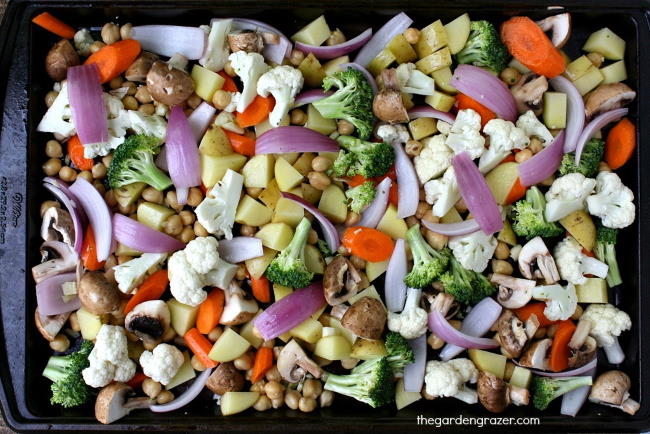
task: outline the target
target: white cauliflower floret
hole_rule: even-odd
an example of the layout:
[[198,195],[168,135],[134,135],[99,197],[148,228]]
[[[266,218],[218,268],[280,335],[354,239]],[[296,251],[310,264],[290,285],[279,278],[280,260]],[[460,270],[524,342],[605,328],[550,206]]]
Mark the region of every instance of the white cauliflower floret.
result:
[[479,158],[485,150],[485,138],[480,134],[481,126],[481,117],[477,112],[471,109],[459,110],[445,143],[454,151],[456,155],[467,151],[472,159]]
[[75,127],[72,121],[68,95],[67,82],[63,84],[59,93],[52,104],[48,109],[37,127],[37,131],[54,133],[66,138],[70,137],[75,134]]
[[135,373],[136,366],[134,362],[129,359],[126,335],[124,328],[118,326],[114,326],[103,324],[96,337],[95,345],[88,358],[90,366],[82,371],[82,375],[86,384],[96,388],[105,386],[113,381],[125,382],[131,379]]
[[545,216],[547,221],[552,222],[557,221],[575,211],[584,209],[587,197],[592,193],[597,181],[586,177],[579,173],[571,173],[555,179],[545,196],[547,202],[545,210]]
[[454,359],[447,362],[435,361],[436,360],[427,362],[425,380],[426,393],[434,397],[453,397],[470,404],[475,404],[478,400],[478,396],[476,391],[469,388],[464,384],[468,382],[475,383],[478,377],[478,371],[472,362],[467,359]]
[[440,217],[444,216],[454,205],[461,198],[453,166],[449,167],[441,178],[427,182],[424,186],[425,196],[427,203],[432,204],[432,212],[435,216]]
[[389,144],[397,143],[399,144],[403,144],[410,140],[410,135],[408,131],[404,125],[399,124],[391,125],[386,124],[380,126],[377,130],[376,134],[385,142]]
[[454,256],[464,268],[480,273],[484,271],[493,255],[497,245],[497,240],[491,235],[487,235],[482,231],[477,231],[467,235],[452,237],[449,241],[449,247],[452,249]]
[[603,171],[598,174],[596,181],[595,194],[587,198],[587,204],[590,215],[600,216],[603,226],[618,229],[627,227],[634,222],[635,216],[634,194],[628,187],[623,184],[620,178],[616,173]]
[[442,120],[437,120],[436,127],[439,133],[441,134],[448,135],[451,131],[451,129],[452,125]]
[[396,78],[401,92],[412,94],[425,95],[433,95],[435,88],[435,80],[417,69],[415,64],[411,63],[401,63],[396,69]]
[[613,364],[621,363],[625,359],[625,355],[620,346],[618,339],[622,332],[630,329],[632,325],[631,319],[627,313],[618,309],[610,304],[591,304],[584,312],[579,321],[589,321],[591,326],[590,334],[597,342],[598,346],[602,347],[605,351],[609,362]]
[[218,246],[218,241],[213,237],[198,237],[188,243],[183,251],[185,254],[188,262],[194,271],[200,274],[205,274],[217,266],[219,261]]
[[273,95],[275,101],[275,105],[269,116],[269,122],[272,127],[278,127],[285,116],[293,104],[296,96],[302,88],[304,81],[301,71],[288,65],[277,66],[264,73],[259,79],[257,83],[257,93],[263,97],[268,97],[269,94]]
[[242,95],[240,92],[229,92],[231,97],[230,101],[226,107],[224,107],[223,112],[230,113],[232,113],[236,111],[240,100]]
[[421,184],[425,184],[429,180],[439,177],[446,169],[450,167],[453,153],[449,147],[445,143],[446,136],[439,134],[421,141],[424,146],[419,155],[415,156],[414,160],[414,166]]
[[153,351],[144,351],[139,358],[139,362],[143,369],[143,373],[148,377],[164,385],[168,384],[176,374],[184,362],[184,357],[182,352],[174,346],[162,343],[154,347]]
[[569,236],[556,245],[554,252],[554,257],[561,278],[575,285],[582,284],[586,282],[585,274],[592,274],[603,279],[607,276],[608,268],[607,264],[586,255],[582,251],[582,247],[574,238]]
[[231,29],[233,21],[232,19],[222,19],[213,21],[210,26],[203,29],[208,32],[207,45],[204,54],[199,60],[199,64],[208,69],[215,72],[222,70],[227,62],[229,53],[229,45],[227,41],[227,36]]
[[524,114],[520,116],[516,122],[516,127],[522,129],[527,136],[532,137],[536,137],[542,140],[544,146],[549,145],[554,140],[553,136],[545,125],[537,118],[531,109]]
[[237,105],[237,112],[243,113],[248,106],[253,100],[257,94],[257,83],[261,75],[265,73],[269,68],[264,61],[264,57],[258,53],[241,51],[230,54],[228,58],[233,69],[242,82],[243,88],[240,98]]
[[483,127],[483,132],[490,137],[489,148],[481,156],[479,162],[479,170],[483,173],[487,173],[495,167],[515,149],[523,150],[529,145],[530,141],[523,130],[516,127],[512,122],[500,119],[492,119]]
[[135,258],[119,265],[113,267],[114,275],[120,289],[124,294],[129,294],[142,283],[150,270],[155,267],[161,264],[167,257],[167,253],[144,253],[139,258]]
[[170,290],[173,296],[181,303],[191,306],[197,306],[203,302],[207,297],[207,293],[202,289],[205,283],[203,278],[200,274],[196,273],[188,261],[184,251],[178,251],[172,255],[168,262],[168,268],[170,283]]
[[216,184],[202,202],[195,208],[195,213],[199,222],[209,233],[217,235],[224,235],[226,239],[232,239],[232,229],[234,222],[236,210],[239,202],[244,180],[242,175],[230,169],[229,168],[222,180]]
[[428,327],[428,315],[426,311],[419,306],[421,295],[421,290],[413,288],[408,288],[407,298],[403,309],[400,314],[389,312],[387,322],[389,330],[400,333],[406,339],[414,339],[425,334]]
[[76,32],[73,38],[74,45],[77,51],[80,55],[84,57],[88,57],[91,53],[90,46],[95,42],[89,30],[84,27]]
[[565,320],[569,318],[574,314],[577,307],[578,300],[574,284],[570,283],[565,288],[558,284],[535,287],[532,292],[532,298],[546,301],[546,306],[544,310],[544,316],[550,320],[554,321],[561,320]]
[[163,117],[155,114],[151,115],[148,115],[136,110],[129,110],[127,111],[129,118],[129,128],[136,134],[144,134],[158,138],[161,142],[165,139],[167,127],[167,123]]

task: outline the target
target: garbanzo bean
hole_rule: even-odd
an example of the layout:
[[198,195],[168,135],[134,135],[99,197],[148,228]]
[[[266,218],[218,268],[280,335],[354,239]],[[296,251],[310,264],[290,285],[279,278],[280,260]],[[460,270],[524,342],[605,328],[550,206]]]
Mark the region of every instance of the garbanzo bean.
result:
[[533,154],[533,152],[529,149],[525,149],[515,154],[515,161],[519,163],[521,163],[528,160],[528,159],[532,158]]
[[253,406],[254,409],[258,411],[264,411],[269,410],[272,406],[271,400],[266,396],[261,394]]
[[63,152],[61,144],[58,141],[54,140],[50,140],[46,142],[45,151],[47,156],[51,158],[60,158],[63,156]]
[[182,222],[180,216],[176,215],[172,215],[165,221],[164,228],[165,233],[173,236],[178,235],[182,232],[183,228]]
[[339,134],[344,135],[351,135],[354,131],[354,125],[346,120],[342,119],[341,119],[337,121],[337,129]]
[[316,156],[312,161],[311,166],[312,164],[312,169],[317,172],[324,172],[328,170],[332,165],[332,161],[328,158],[323,156]]
[[193,355],[191,359],[191,365],[193,368],[194,369],[201,372],[205,370],[206,368],[202,363],[196,356],[197,355]]
[[306,413],[314,411],[317,405],[316,404],[316,400],[313,398],[308,398],[303,396],[299,401],[298,406],[298,407],[301,411]]
[[497,259],[504,260],[509,258],[510,254],[510,250],[508,246],[503,242],[499,241],[496,248],[494,253],[494,257]]
[[232,96],[230,92],[223,90],[217,90],[213,95],[212,102],[216,109],[222,110],[228,106],[232,100]]
[[190,188],[187,200],[188,205],[193,206],[191,207],[196,207],[203,201],[203,197],[204,197],[202,192],[199,188],[195,187],[191,187],[193,188]]
[[193,227],[195,235],[199,237],[204,237],[209,235],[209,234],[205,228],[197,221],[196,220]]
[[116,24],[112,23],[106,23],[101,30],[101,37],[104,43],[108,45],[112,44],[120,40],[120,29]]
[[69,348],[70,344],[69,340],[66,336],[62,334],[57,334],[59,335],[56,335],[55,339],[51,341],[49,345],[52,350],[59,352],[63,352],[67,350]]
[[501,80],[508,85],[511,86],[518,82],[521,77],[521,73],[512,67],[508,67],[501,71],[500,76]]
[[89,171],[84,170],[84,171],[79,172],[79,173],[77,176],[84,179],[89,182],[92,183],[93,179],[92,173]]
[[179,236],[182,243],[188,243],[196,238],[196,236],[192,227],[192,226],[187,225],[189,226],[185,226]]
[[151,398],[154,399],[161,393],[162,387],[160,383],[150,378],[146,378],[142,384],[142,389],[145,394],[146,395]]
[[351,227],[357,224],[360,220],[360,216],[359,214],[352,211],[349,211],[343,224],[347,227]]
[[214,327],[208,334],[208,339],[212,342],[216,342],[216,340],[220,337],[222,333],[222,329],[219,327]]
[[98,179],[104,179],[107,173],[107,169],[105,165],[103,163],[99,162],[94,165],[91,170],[93,178]]
[[294,48],[291,52],[290,57],[290,63],[295,66],[298,66],[304,60],[305,56],[305,55],[302,51],[295,49]]
[[143,104],[138,107],[138,111],[146,115],[150,116],[154,114],[155,112],[155,108],[153,104],[149,103],[145,104]]
[[124,104],[125,109],[130,110],[137,110],[138,108],[138,102],[135,97],[131,96],[132,95],[127,95],[122,99],[122,103]]
[[290,409],[294,410],[298,409],[299,403],[301,397],[300,393],[295,390],[288,390],[285,394],[284,399],[285,403]]
[[59,171],[59,177],[64,181],[68,182],[72,182],[76,179],[77,175],[77,173],[75,170],[68,166],[63,166]]
[[48,160],[42,165],[42,168],[45,174],[49,176],[53,176],[57,174],[61,170],[62,166],[61,160],[56,158],[52,158]]
[[192,211],[186,210],[184,210],[179,213],[179,215],[184,225],[189,225],[193,224],[196,220],[196,217]]
[[330,35],[326,41],[326,45],[331,46],[340,44],[346,41],[346,37],[345,36],[341,30],[337,28],[336,30],[332,31]]
[[295,109],[291,111],[290,116],[290,123],[294,125],[303,125],[305,124],[307,120],[307,116],[303,110],[299,109]]
[[423,144],[419,141],[415,140],[408,140],[406,143],[405,147],[405,151],[408,155],[413,156],[418,156],[423,148]]
[[[143,85],[139,86],[138,87],[134,97],[142,104],[152,103],[153,99],[147,87]],[[155,112],[155,108],[154,106],[154,110]]]
[[152,187],[146,187],[142,192],[141,197],[146,201],[155,203],[160,204],[163,202],[163,193]]
[[162,391],[157,397],[156,400],[157,404],[161,405],[164,404],[171,402],[174,398],[174,396],[172,392],[165,390],[166,391]]
[[322,172],[310,171],[307,176],[311,185],[318,190],[325,190],[331,183],[331,179],[327,175]]

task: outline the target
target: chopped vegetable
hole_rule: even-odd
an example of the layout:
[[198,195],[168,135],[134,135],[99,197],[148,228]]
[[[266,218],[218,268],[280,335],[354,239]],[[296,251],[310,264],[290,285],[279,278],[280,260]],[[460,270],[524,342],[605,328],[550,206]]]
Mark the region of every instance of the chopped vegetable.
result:
[[617,229],[608,228],[600,225],[597,230],[597,239],[594,251],[597,258],[608,265],[607,283],[609,287],[614,287],[623,283],[620,273],[618,262],[616,256],[616,246],[618,233]]
[[344,150],[340,151],[335,161],[331,170],[331,174],[338,177],[360,175],[365,178],[371,178],[381,176],[385,174],[393,164],[395,160],[395,155],[392,148],[389,144],[382,142],[369,142],[349,136],[339,136],[337,140],[339,144]]
[[501,41],[497,32],[492,23],[484,20],[479,21],[472,21],[470,25],[470,33],[468,41],[462,50],[456,54],[457,62],[463,64],[471,64],[486,67],[496,72],[502,71],[507,65],[510,59],[510,55]]
[[185,344],[206,368],[211,368],[216,366],[219,364],[211,359],[208,355],[212,349],[213,345],[208,339],[199,332],[197,328],[192,328],[185,333],[183,337]]
[[562,228],[555,223],[546,221],[544,214],[546,203],[544,196],[538,188],[534,186],[528,189],[525,198],[515,203],[512,209],[512,227],[516,234],[524,237],[529,240],[538,236],[545,237],[553,237],[561,235],[564,232]]
[[582,151],[580,162],[577,166],[575,163],[575,152],[568,153],[563,156],[559,169],[560,175],[565,175],[569,173],[580,173],[587,177],[592,177],[596,175],[598,171],[598,167],[603,157],[605,143],[600,139],[593,138],[587,142]]
[[225,298],[224,291],[218,288],[214,288],[209,292],[207,297],[199,306],[196,322],[196,327],[199,332],[203,334],[208,334],[219,322],[224,308]]
[[558,372],[565,370],[569,367],[569,356],[570,350],[568,345],[574,332],[576,329],[576,325],[570,320],[562,320],[556,326],[556,330],[554,335],[549,358],[549,367],[551,371]]
[[90,365],[88,358],[93,348],[93,342],[84,340],[78,350],[66,356],[51,356],[43,373],[44,376],[54,382],[51,386],[52,396],[50,400],[52,404],[59,404],[66,408],[80,405],[86,402],[90,396],[90,391],[82,377],[81,372]]
[[342,245],[349,249],[352,254],[370,262],[380,262],[389,259],[392,253],[394,247],[394,243],[390,237],[378,230],[370,228],[357,226],[346,229],[342,239]]
[[254,383],[258,382],[265,375],[267,371],[273,367],[273,348],[269,347],[260,347],[256,352],[251,375],[251,382]]
[[607,136],[604,159],[612,170],[620,169],[633,155],[636,144],[636,126],[628,119],[623,117],[610,131]]
[[97,248],[94,234],[92,226],[88,225],[85,232],[81,249],[80,257],[85,268],[90,271],[95,271],[101,269],[104,265],[104,261],[97,261]]
[[266,277],[272,282],[293,288],[303,288],[309,285],[313,277],[313,273],[307,270],[304,260],[304,248],[311,229],[311,223],[304,217],[296,228],[295,234],[289,244],[271,263],[266,271]]
[[433,281],[441,276],[447,268],[451,254],[448,249],[442,251],[438,251],[433,248],[424,240],[420,231],[420,226],[416,224],[407,231],[406,238],[413,255],[413,266],[410,272],[404,277],[404,281],[408,287],[415,288],[423,288],[429,286]]
[[71,137],[67,143],[68,154],[75,166],[81,170],[91,170],[94,164],[93,159],[84,157],[84,147],[79,138],[77,134],[76,136]]
[[392,402],[394,398],[393,372],[387,357],[382,357],[378,359],[368,360],[355,368],[357,371],[347,375],[342,375],[328,374],[324,389],[354,398],[375,408]]
[[550,402],[566,393],[583,386],[590,386],[592,383],[592,376],[565,377],[561,378],[555,378],[535,376],[533,380],[532,391],[532,395],[533,405],[539,410],[544,410],[549,406]]
[[85,64],[97,64],[101,84],[105,83],[117,77],[128,69],[141,52],[141,47],[139,42],[133,39],[125,39],[103,47],[94,53],[86,60]]
[[147,301],[160,299],[167,287],[169,283],[168,273],[167,270],[159,270],[147,277],[139,287],[137,291],[128,301],[124,309],[124,313],[127,314],[139,304]]
[[456,96],[457,106],[459,111],[462,110],[471,109],[475,111],[480,115],[481,119],[481,126],[483,127],[491,120],[496,118],[496,114],[492,111],[477,101],[466,95],[461,93]]
[[43,12],[32,19],[32,22],[49,31],[63,38],[68,39],[72,39],[75,35],[75,30],[71,27],[49,13],[47,12]]
[[108,181],[111,188],[118,188],[136,182],[144,182],[161,191],[170,186],[173,181],[159,169],[155,165],[153,158],[160,150],[159,140],[154,137],[143,135],[133,135],[128,137],[124,143],[119,146],[114,153],[113,158],[108,169]]
[[371,181],[367,181],[362,184],[346,191],[346,196],[349,201],[349,208],[356,213],[360,213],[374,200],[376,193],[376,189],[374,183]]
[[259,301],[265,303],[269,303],[271,300],[271,290],[269,280],[264,276],[262,276],[258,279],[251,277],[250,279],[253,296]]
[[451,254],[449,259],[450,263],[449,270],[440,276],[440,280],[446,292],[452,295],[457,301],[467,304],[476,304],[484,298],[493,294],[497,290],[490,283],[484,275],[471,270],[465,269]]

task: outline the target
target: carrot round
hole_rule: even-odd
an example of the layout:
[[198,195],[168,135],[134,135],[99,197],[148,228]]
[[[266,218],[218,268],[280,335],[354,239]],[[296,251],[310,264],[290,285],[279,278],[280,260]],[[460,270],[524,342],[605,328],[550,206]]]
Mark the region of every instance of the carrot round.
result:
[[259,124],[267,119],[274,106],[275,102],[272,97],[264,97],[257,95],[245,110],[243,113],[236,112],[236,120],[238,125],[243,128],[254,126]]
[[97,64],[101,83],[105,83],[117,77],[127,70],[141,52],[141,47],[138,41],[130,39],[125,39],[103,47],[99,50],[88,57],[85,64]]
[[66,24],[57,18],[47,12],[43,12],[32,19],[32,22],[49,31],[63,38],[68,39],[73,39],[76,32],[74,28]]
[[84,158],[84,147],[77,135],[71,137],[67,143],[68,154],[76,167],[82,170],[91,171],[94,164],[94,159]]
[[545,327],[551,325],[556,324],[556,321],[549,320],[544,314],[544,310],[546,306],[546,302],[539,302],[535,303],[531,303],[527,305],[517,309],[514,311],[516,315],[520,320],[525,322],[528,318],[534,314],[537,318],[539,322],[540,327]]
[[570,319],[558,322],[556,326],[556,331],[553,337],[549,359],[549,367],[551,371],[556,372],[562,371],[568,368],[569,356],[570,350],[568,345],[575,330],[576,330],[576,326]]
[[253,295],[258,301],[265,303],[269,303],[271,300],[270,282],[265,276],[261,276],[258,280],[252,277],[250,278],[251,282],[251,286]]
[[236,84],[232,77],[231,77],[222,70],[217,73],[225,80],[223,86],[222,84],[221,90],[227,91],[230,92],[238,92],[238,89]]
[[268,347],[260,347],[256,353],[251,376],[251,383],[255,383],[261,379],[269,369],[273,367],[273,349]]
[[218,288],[214,288],[210,292],[205,300],[201,303],[197,314],[196,327],[200,333],[207,334],[218,324],[223,311],[225,298],[224,291]]
[[507,196],[504,205],[509,205],[522,198],[526,193],[527,187],[523,186],[519,178],[518,177]]
[[394,247],[394,242],[389,236],[378,230],[360,226],[349,228],[344,232],[342,242],[345,247],[354,255],[371,262],[381,262],[388,259],[391,255]]
[[242,155],[249,156],[255,156],[255,140],[244,135],[241,135],[228,130],[223,129],[230,142],[233,151]]
[[480,115],[481,119],[481,124],[483,128],[490,120],[497,118],[495,113],[477,101],[468,96],[464,94],[459,93],[456,98],[459,110],[467,109],[471,109],[475,111]]
[[85,232],[82,244],[81,251],[81,257],[82,263],[85,268],[90,271],[96,271],[102,268],[105,261],[99,262],[97,259],[97,252],[96,243],[92,227],[88,225]]
[[206,368],[212,368],[217,366],[219,362],[210,359],[208,355],[212,348],[212,343],[195,328],[188,330],[183,337],[186,345]]
[[524,65],[537,74],[552,78],[561,74],[565,68],[565,61],[559,50],[555,47],[547,36],[537,25],[534,21],[527,17],[518,16],[510,19],[502,24],[501,29],[501,38],[511,55]]
[[146,278],[140,286],[137,291],[128,301],[124,309],[125,314],[129,313],[134,307],[143,302],[160,299],[166,289],[169,282],[168,274],[167,270],[158,270]]
[[623,166],[633,155],[636,145],[636,129],[634,124],[627,118],[623,118],[612,128],[607,136],[605,147],[604,159],[610,168],[614,170]]

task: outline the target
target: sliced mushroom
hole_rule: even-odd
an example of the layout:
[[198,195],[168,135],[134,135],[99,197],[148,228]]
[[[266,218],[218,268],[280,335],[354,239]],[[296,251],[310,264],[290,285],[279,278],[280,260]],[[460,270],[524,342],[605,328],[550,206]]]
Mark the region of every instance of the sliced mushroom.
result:
[[337,256],[326,267],[323,279],[323,287],[325,299],[329,305],[333,306],[341,304],[345,302],[356,294],[360,288],[359,284],[362,279],[358,271],[350,261],[345,256]]
[[65,324],[70,316],[70,312],[61,314],[48,316],[46,315],[40,315],[38,308],[35,309],[35,323],[38,330],[45,339],[49,341],[53,341]]
[[571,33],[571,15],[568,13],[564,13],[558,15],[552,16],[536,22],[539,28],[540,27],[542,31],[547,32],[552,31],[551,41],[556,48],[562,48],[569,40]]
[[66,39],[62,39],[51,48],[46,57],[45,64],[45,68],[48,75],[55,81],[61,81],[65,79],[67,75],[67,69],[72,66],[76,66],[80,64],[80,58],[72,44]]
[[426,298],[430,304],[429,308],[429,312],[437,311],[444,317],[448,316],[449,312],[454,305],[455,300],[452,295],[444,292],[440,292],[434,295],[432,294],[426,294]]
[[573,369],[578,368],[592,361],[596,355],[598,349],[596,340],[592,336],[587,336],[583,343],[578,349],[570,349],[568,366]]
[[149,52],[143,51],[129,67],[125,73],[125,78],[130,81],[139,82],[145,82],[147,75],[151,68],[154,62],[160,58],[157,55]]
[[231,52],[236,52],[241,51],[259,53],[263,50],[264,44],[263,36],[259,33],[251,30],[242,30],[228,34],[228,42]]
[[330,314],[332,317],[340,321],[344,315],[345,313],[349,308],[349,306],[345,304],[340,304],[333,307],[332,308]]
[[71,216],[67,211],[57,207],[51,207],[44,213],[41,228],[41,235],[44,241],[62,241],[70,245],[74,245],[75,237],[74,225]]
[[365,339],[376,340],[380,339],[385,327],[387,316],[386,310],[380,301],[374,298],[368,297],[363,297],[358,300],[346,311],[341,320],[341,325],[356,335]]
[[505,309],[497,321],[497,333],[499,337],[499,341],[502,348],[507,354],[507,358],[515,358],[519,357],[528,339],[524,326],[521,320],[515,316],[511,310]]
[[243,324],[251,320],[259,310],[258,304],[254,299],[250,298],[246,292],[240,287],[237,281],[233,280],[225,291],[225,302],[223,311],[220,320],[220,324],[230,326]]
[[589,401],[620,409],[629,414],[634,415],[640,407],[639,403],[629,398],[629,390],[631,386],[631,381],[628,375],[621,371],[617,370],[612,370],[602,374],[597,378],[592,387],[589,397]]
[[484,407],[489,411],[495,413],[500,413],[504,411],[511,402],[518,406],[528,404],[530,394],[527,389],[509,385],[502,379],[492,373],[480,370],[477,385],[477,391],[479,400]]
[[491,282],[498,285],[498,292],[497,301],[506,308],[511,309],[516,309],[524,306],[532,299],[532,290],[537,283],[533,280],[515,278],[511,276],[497,273],[493,273],[490,279]]
[[533,343],[528,347],[519,360],[519,364],[524,367],[546,370],[548,367],[547,353],[551,347],[552,341],[551,339],[543,339]]
[[535,237],[525,244],[520,251],[518,259],[519,268],[523,276],[529,279],[539,279],[544,278],[546,284],[553,284],[560,280],[558,269],[552,256],[541,237]]
[[[55,275],[75,270],[78,262],[78,256],[71,245],[60,241],[47,241],[42,245],[41,250],[42,257],[45,262],[35,266],[32,269],[32,274],[36,283],[39,283],[46,279]],[[52,255],[53,259],[45,260]]]
[[119,290],[114,282],[109,281],[103,273],[99,271],[91,271],[85,273],[81,279],[77,289],[77,293],[82,306],[91,313],[98,315],[107,314],[114,311],[119,307],[121,298]]
[[525,323],[525,326],[526,334],[530,340],[531,340],[536,333],[539,328],[540,324],[539,319],[538,319],[536,314],[531,314],[528,318]]
[[579,349],[585,342],[594,324],[588,319],[581,318],[576,328],[568,345],[572,349]]
[[147,87],[153,99],[163,104],[170,106],[180,104],[189,98],[193,93],[195,89],[194,81],[186,71],[174,67],[162,61],[155,61],[147,74],[146,79]]
[[308,357],[304,351],[296,341],[293,339],[285,345],[278,356],[276,365],[281,376],[284,380],[290,383],[297,383],[304,379],[307,372],[316,378],[320,378],[322,374],[322,370],[313,360]]
[[159,342],[160,340],[170,328],[171,315],[167,304],[161,300],[151,300],[139,304],[125,316],[125,328],[129,331],[133,333],[146,343],[154,344]]
[[207,380],[206,387],[214,393],[218,395],[222,395],[227,392],[235,392],[240,391],[243,389],[245,381],[244,377],[241,372],[237,370],[232,362],[226,362],[218,365]]
[[401,93],[397,90],[382,90],[374,97],[373,104],[373,111],[376,117],[385,122],[391,123],[403,123],[409,121],[409,117],[402,98]]
[[123,383],[112,383],[101,390],[98,395],[95,405],[95,415],[97,420],[103,424],[109,424],[126,416],[133,410],[138,409],[147,409],[152,405],[153,401],[147,397],[139,397],[127,399],[127,395],[133,394],[132,388]]
[[585,103],[585,112],[588,119],[598,114],[622,107],[630,103],[636,96],[636,92],[624,83],[611,83],[599,86],[587,96]]
[[531,109],[537,116],[541,114],[542,108],[541,104],[543,95],[548,89],[548,82],[546,77],[537,75],[533,73],[528,73],[523,75],[518,82],[511,87],[511,91],[515,99],[518,111],[521,115]]

